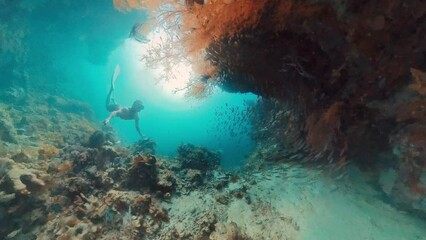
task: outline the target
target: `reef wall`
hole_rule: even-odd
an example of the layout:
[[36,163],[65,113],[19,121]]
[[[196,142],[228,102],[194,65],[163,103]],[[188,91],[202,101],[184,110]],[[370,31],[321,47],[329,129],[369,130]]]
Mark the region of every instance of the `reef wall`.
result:
[[[352,162],[367,170],[373,170],[377,175],[377,183],[392,200],[404,207],[424,214],[426,210],[426,118],[425,98],[426,70],[426,3],[422,1],[383,0],[367,1],[336,1],[332,0],[316,1],[278,0],[264,1],[242,0],[227,0],[185,1],[185,5],[173,5],[173,1],[146,1],[145,5],[133,1],[117,0],[113,3],[120,11],[135,8],[161,9],[162,4],[175,6],[175,11],[171,7],[156,19],[158,25],[177,33],[181,40],[169,42],[173,46],[180,46],[193,62],[194,68],[201,76],[199,83],[194,85],[194,94],[200,94],[204,89],[198,84],[214,84],[232,92],[253,92],[267,99],[276,99],[261,107],[266,109],[272,103],[270,118],[258,120],[265,125],[269,121],[276,124],[263,126],[258,124],[255,135],[270,135],[281,153],[269,159],[297,159],[318,164],[327,164],[339,169]],[[160,55],[148,57],[153,62],[162,62]],[[182,22],[176,21],[176,16],[181,16]],[[170,58],[179,54],[169,54]]]
[[[154,156],[156,142],[145,137],[128,148],[121,146],[110,126],[96,130],[92,111],[85,103],[52,95],[27,92],[21,95],[12,93],[21,91],[17,90],[0,96],[0,239],[204,239],[213,233],[217,218],[211,214],[204,217],[205,221],[178,232],[174,218],[170,224],[168,210],[162,206],[174,197],[190,194],[194,189],[221,190],[231,181],[231,176],[220,169],[220,154],[201,147],[197,147],[190,144],[182,145],[178,150],[176,159],[167,159]],[[240,199],[246,196],[245,192],[238,189],[226,195],[237,194]]]
[[[251,91],[267,98],[275,98],[278,102],[269,114],[275,119],[264,119],[260,121],[282,121],[280,125],[272,126],[267,133],[284,146],[279,147],[288,151],[296,146],[296,150],[284,158],[332,164],[340,168],[351,161],[378,174],[377,183],[391,199],[405,208],[426,213],[426,140],[425,123],[426,109],[425,92],[426,46],[422,40],[426,35],[426,4],[419,1],[371,1],[367,2],[349,1],[342,3],[335,1],[268,1],[262,12],[262,17],[252,29],[245,29],[239,34],[216,41],[207,48],[207,57],[218,67],[222,88],[234,91]],[[284,6],[288,15],[278,15]],[[284,24],[277,28],[277,16]],[[298,156],[301,150],[307,152],[304,157]],[[281,132],[281,141],[276,135]]]

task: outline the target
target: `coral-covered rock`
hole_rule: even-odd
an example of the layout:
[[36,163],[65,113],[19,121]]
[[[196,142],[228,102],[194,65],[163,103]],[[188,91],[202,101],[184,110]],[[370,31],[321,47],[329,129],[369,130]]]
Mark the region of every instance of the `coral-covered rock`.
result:
[[230,222],[226,229],[227,231],[227,240],[250,240],[250,238],[246,236],[246,235],[241,229],[235,222]]
[[123,177],[126,173],[126,169],[123,167],[115,167],[111,168],[108,168],[105,172],[107,175],[109,177],[115,181],[118,182],[123,181]]
[[117,148],[113,146],[102,146],[102,147],[98,153],[95,160],[96,164],[96,166],[100,169],[104,169],[106,164],[110,162],[121,155],[120,149]]
[[131,150],[134,155],[139,154],[155,154],[155,151],[156,143],[154,140],[147,138],[143,138],[135,143],[131,146]]
[[185,144],[179,146],[177,150],[177,154],[176,158],[181,164],[183,169],[184,168],[196,169],[204,171],[211,170],[217,168],[220,164],[221,157],[219,153],[210,151],[206,148],[202,147],[197,147],[191,144]]
[[26,163],[31,162],[31,158],[30,154],[26,153],[28,152],[22,151],[16,154],[11,157],[15,162],[22,163]]
[[40,160],[44,160],[49,159],[55,157],[59,155],[59,149],[53,145],[49,144],[41,144],[38,151]]
[[140,190],[144,188],[153,188],[156,186],[158,179],[158,171],[156,167],[156,158],[151,155],[143,156],[145,155],[138,155],[133,158],[132,165],[128,172],[127,179],[125,185],[131,189]]
[[200,170],[192,169],[188,169],[186,172],[185,176],[186,178],[189,182],[191,186],[200,186],[203,182],[204,177],[203,176],[202,172]]
[[174,176],[174,172],[169,170],[161,170],[163,171],[159,171],[157,186],[156,188],[160,190],[163,193],[170,193],[174,191],[176,186],[176,180]]
[[59,185],[60,189],[64,189],[63,190],[66,196],[70,197],[72,199],[76,196],[80,195],[81,193],[86,194],[90,194],[94,187],[88,179],[81,177],[76,177],[72,178],[67,178],[60,182]]
[[195,238],[198,239],[202,239],[208,237],[215,229],[215,225],[217,222],[217,218],[214,214],[210,213],[206,213],[206,214],[201,217],[201,218],[197,220],[198,231],[196,234]]
[[98,229],[94,224],[87,220],[85,221],[78,221],[74,218],[70,217],[62,220],[58,226],[57,232],[55,232],[56,235],[58,239],[91,239],[95,238]]
[[65,113],[74,113],[79,114],[88,118],[93,118],[93,111],[89,104],[79,101],[71,99],[68,99],[57,96],[51,96],[47,97],[46,102],[51,106]]
[[396,168],[395,172],[391,175],[389,175],[389,171],[381,175],[387,176],[387,182],[391,182],[391,185],[383,189],[385,193],[389,194],[393,200],[404,208],[419,212],[426,217],[426,203],[424,199],[426,199],[426,183],[425,179],[426,171],[426,125],[416,123],[409,125],[401,129],[395,134],[392,137],[391,142],[393,146],[393,152],[397,159]]
[[88,147],[93,148],[99,148],[104,144],[106,139],[105,134],[101,131],[97,130],[91,134],[88,140],[87,145]]
[[0,175],[6,179],[2,179],[3,184],[7,185],[0,188],[5,189],[11,189],[12,193],[21,194],[28,195],[26,194],[31,194],[32,191],[44,186],[45,186],[44,178],[46,178],[46,174],[38,170],[27,168],[24,164],[14,162],[12,159],[4,158],[0,158]]

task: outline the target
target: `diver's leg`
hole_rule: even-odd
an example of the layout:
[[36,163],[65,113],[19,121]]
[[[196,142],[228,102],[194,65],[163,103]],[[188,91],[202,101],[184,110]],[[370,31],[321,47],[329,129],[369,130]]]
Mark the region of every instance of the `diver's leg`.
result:
[[111,77],[110,89],[106,99],[106,104],[105,102],[106,107],[108,110],[112,108],[111,107],[110,105],[117,105],[117,104],[114,97],[113,98],[113,93],[115,88],[114,83],[115,85],[115,80],[116,80],[120,72],[120,66],[117,64],[114,71],[112,78]]
[[109,106],[111,102],[112,96],[114,89],[113,85],[111,85],[108,95],[107,94],[105,105],[108,110],[109,108]]

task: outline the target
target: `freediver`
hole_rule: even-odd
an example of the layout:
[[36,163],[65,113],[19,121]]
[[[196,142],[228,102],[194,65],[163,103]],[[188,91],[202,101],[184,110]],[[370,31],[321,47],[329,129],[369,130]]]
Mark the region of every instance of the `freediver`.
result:
[[104,125],[108,125],[112,117],[118,117],[124,120],[135,120],[135,126],[137,131],[141,137],[144,137],[141,132],[139,126],[139,117],[138,113],[145,108],[144,107],[142,101],[138,100],[134,101],[131,107],[122,107],[116,103],[115,98],[113,95],[115,81],[120,73],[120,69],[119,65],[117,65],[111,80],[111,86],[105,102],[106,109],[111,112],[109,116],[103,121]]

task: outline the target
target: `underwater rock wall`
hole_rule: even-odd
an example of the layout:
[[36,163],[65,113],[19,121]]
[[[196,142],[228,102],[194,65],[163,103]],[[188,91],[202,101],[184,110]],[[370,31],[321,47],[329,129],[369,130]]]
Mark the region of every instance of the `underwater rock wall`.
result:
[[[420,123],[406,123],[382,122],[364,129],[356,128],[350,137],[356,136],[355,140],[348,137],[349,144],[355,144],[347,156],[339,155],[346,159],[336,161],[335,157],[328,152],[314,151],[305,139],[310,136],[308,130],[304,124],[303,119],[293,108],[274,100],[263,100],[259,101],[252,114],[252,122],[253,128],[252,137],[257,141],[257,148],[247,160],[247,167],[254,169],[266,164],[285,162],[301,163],[306,167],[320,168],[328,172],[327,175],[333,176],[338,179],[345,175],[347,165],[354,165],[363,170],[364,177],[370,180],[373,186],[381,191],[384,196],[401,209],[414,212],[423,217],[425,216],[425,183],[424,156],[422,144],[424,144],[425,136],[423,132],[424,125]],[[317,140],[324,143],[323,147],[327,147],[336,140],[326,137],[331,129],[319,127],[320,133]]]
[[[299,12],[296,2],[286,18],[285,28],[277,32],[273,23],[274,15],[261,20],[254,29],[243,31],[241,36],[218,41],[211,46],[211,57],[222,71],[224,88],[236,91],[251,91],[265,97],[272,97],[283,103],[281,107],[277,107],[257,122],[257,135],[261,134],[262,123],[267,130],[262,133],[269,135],[269,146],[276,146],[279,151],[291,151],[297,145],[293,155],[275,153],[278,159],[294,159],[332,164],[338,169],[352,161],[363,169],[371,170],[377,174],[377,184],[392,201],[406,209],[426,214],[426,162],[425,121],[426,101],[424,92],[426,63],[426,45],[422,42],[426,34],[426,4],[417,0],[409,3],[401,1],[371,1],[364,3],[357,1],[347,1],[340,5],[333,1],[300,4],[310,11]],[[290,116],[281,116],[284,111],[305,124],[288,123]],[[281,140],[277,139],[277,132],[282,134]],[[271,5],[284,4],[271,1]],[[268,108],[266,103],[261,108]]]
[[[268,145],[281,152],[277,159],[288,158],[331,165],[339,169],[350,163],[354,163],[364,169],[373,170],[377,175],[379,187],[386,185],[386,194],[401,207],[426,214],[426,138],[425,131],[426,101],[425,97],[426,71],[426,3],[422,1],[379,0],[366,2],[354,1],[289,1],[232,1],[223,6],[217,1],[206,1],[192,10],[200,20],[201,16],[213,17],[199,9],[230,8],[244,3],[252,8],[243,9],[233,18],[221,18],[229,21],[228,32],[221,32],[219,27],[212,30],[215,34],[207,46],[206,60],[216,67],[217,72],[213,77],[224,90],[239,92],[252,92],[266,98],[276,99],[283,106],[274,108],[272,113],[267,113],[268,119],[258,120],[266,125],[266,133],[279,141]],[[261,134],[262,124],[258,124],[257,134]],[[256,16],[244,17],[249,15],[245,10]],[[219,20],[210,17],[210,21]],[[281,140],[276,136],[281,133]]]
[[[45,206],[54,177],[49,168],[68,169],[69,159],[62,159],[63,150],[73,143],[85,140],[94,129],[91,122],[93,118],[92,110],[86,105],[80,102],[40,93],[28,92],[24,94],[9,94],[13,93],[20,93],[21,89],[13,89],[3,92],[0,104],[0,113],[2,121],[2,127],[0,133],[0,153],[1,157],[0,164],[0,196],[1,200],[0,215],[0,220],[2,227],[0,231],[0,236],[5,237],[18,227],[25,232],[33,230],[31,226],[35,228],[46,220]],[[63,104],[74,110],[66,111],[59,105],[51,105],[47,104],[52,96]]]
[[[426,47],[424,40],[426,36],[426,5],[425,1],[379,0],[365,2],[353,0],[343,2],[334,0],[314,1],[277,0],[267,1],[239,0],[233,1],[206,0],[202,1],[186,1],[184,6],[175,6],[177,10],[163,13],[172,20],[160,17],[155,20],[180,36],[182,40],[168,43],[176,48],[184,49],[192,63],[195,71],[201,75],[199,84],[193,84],[196,96],[209,87],[198,86],[213,84],[232,92],[251,92],[263,97],[277,100],[283,107],[272,111],[279,115],[290,112],[277,121],[284,123],[297,118],[298,124],[270,127],[276,131],[267,131],[278,143],[270,145],[283,156],[317,164],[327,164],[339,169],[352,162],[364,169],[374,170],[378,177],[377,185],[386,186],[384,192],[404,208],[426,213],[426,185],[425,181],[426,171],[425,115]],[[173,5],[172,1],[150,1],[139,3],[123,0],[117,0],[113,2],[120,11],[138,8],[159,9],[161,3]],[[160,62],[164,54],[160,51],[159,55],[151,56],[151,62]],[[173,23],[173,14],[180,15],[182,24]],[[259,121],[265,123],[276,120],[271,118]],[[173,51],[167,61],[174,62]],[[282,140],[278,139],[277,132],[282,133]]]
[[[232,1],[228,2],[212,1],[190,4],[188,11],[195,16],[182,25],[197,26],[196,30],[187,35],[187,43],[204,44],[206,52],[205,61],[210,63],[215,69],[208,80],[231,92],[252,92],[268,99],[261,104],[255,117],[253,137],[258,141],[257,157],[268,161],[300,161],[320,167],[324,165],[339,170],[352,163],[367,171],[372,171],[376,176],[376,184],[393,202],[401,207],[424,215],[426,211],[426,161],[425,123],[426,45],[422,42],[426,35],[426,4],[421,1],[380,0],[367,2],[351,1],[288,1]],[[226,22],[224,27],[213,27],[211,22]],[[228,16],[227,10],[238,8],[234,17]],[[216,16],[207,10],[217,12]],[[187,47],[190,52],[195,48]]]
[[[267,118],[258,120],[255,136],[261,141],[261,134],[269,135],[276,140],[263,145],[275,152],[276,160],[289,158],[321,165],[325,164],[340,169],[352,162],[366,170],[374,170],[378,177],[377,184],[385,187],[384,193],[404,208],[426,213],[426,156],[425,127],[426,104],[425,95],[426,73],[426,3],[422,1],[383,0],[365,1],[350,0],[342,2],[333,0],[315,1],[276,0],[266,1],[243,0],[227,1],[210,0],[200,1],[185,1],[185,5],[174,5],[173,1],[148,1],[141,3],[124,0],[114,0],[116,8],[123,11],[144,8],[158,10],[160,16],[153,15],[159,25],[178,35],[182,40],[168,42],[163,49],[155,49],[157,54],[146,57],[152,62],[169,64],[179,58],[183,53],[175,54],[167,49],[181,49],[192,62],[194,71],[201,75],[199,83],[193,85],[193,94],[202,96],[204,90],[210,88],[198,86],[213,84],[232,92],[251,92],[268,99],[273,99],[270,104],[275,104],[270,113],[266,113]],[[161,12],[161,3],[172,5],[171,11]],[[174,22],[176,16],[183,18],[181,24]],[[169,56],[165,61],[163,56]]]

